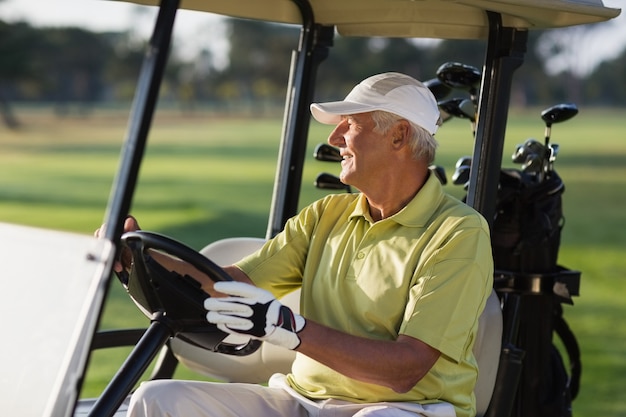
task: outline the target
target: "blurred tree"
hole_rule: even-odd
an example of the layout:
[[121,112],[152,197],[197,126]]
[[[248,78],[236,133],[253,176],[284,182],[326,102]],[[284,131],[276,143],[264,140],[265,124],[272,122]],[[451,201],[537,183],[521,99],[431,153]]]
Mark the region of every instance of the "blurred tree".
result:
[[608,106],[623,106],[626,101],[626,84],[623,79],[626,75],[626,50],[624,50],[621,55],[614,60],[608,61],[603,63],[594,71],[593,76],[587,78],[583,87],[584,95],[589,101],[598,104]]
[[28,24],[21,22],[14,24],[10,24],[0,21],[0,114],[5,125],[12,129],[18,128],[20,124],[13,111],[10,100],[14,94],[17,85],[24,81],[36,79],[36,68],[32,59],[33,51],[38,49],[43,41],[42,35]]
[[130,32],[108,32],[101,35],[112,49],[112,54],[110,58],[106,63],[103,76],[108,87],[105,93],[109,99],[125,101],[132,100],[136,83],[146,49],[146,41],[138,38]]
[[112,54],[112,48],[103,38],[97,34],[83,29],[71,28],[47,28],[42,30],[45,42],[36,52],[37,61],[43,71],[39,73],[47,82],[47,96],[55,102],[58,114],[63,115],[68,111],[67,105],[73,101],[81,102],[80,110],[85,110],[94,102],[100,98],[104,87],[103,79],[104,69]]
[[540,56],[537,51],[537,43],[543,32],[535,31],[530,31],[528,39],[527,50],[524,57],[524,62],[522,66],[516,70],[513,80],[511,99],[513,104],[523,107],[529,105],[535,105],[539,103],[547,104],[553,101],[552,96],[555,86],[551,79],[543,70]]
[[[80,101],[84,103],[91,103],[100,98],[100,92],[103,87],[102,72],[105,65],[111,56],[111,50],[102,37],[97,34],[79,28],[34,28],[22,22],[12,24],[0,23],[0,91],[4,105],[5,123],[10,114],[7,110],[9,97],[30,100],[49,100],[57,103],[57,110],[63,114],[66,104],[71,101]],[[82,105],[81,109],[88,108]]]
[[486,45],[484,40],[443,40],[434,46],[431,56],[431,63],[434,67],[430,69],[433,77],[438,67],[442,64],[449,61],[462,63],[476,67],[481,69],[484,62],[486,51]]
[[338,95],[346,95],[354,87],[354,83],[373,74],[391,71],[404,72],[419,79],[426,79],[427,66],[429,50],[419,46],[407,39],[385,38],[353,38],[337,36],[334,44],[326,61],[321,65],[318,76],[318,85],[316,91],[316,100],[338,99]]
[[266,102],[277,101],[282,104],[285,96],[291,58],[291,51],[297,48],[300,30],[296,26],[273,24],[250,20],[230,19],[227,23],[228,27],[227,31],[230,41],[229,64],[226,69],[216,74],[216,82],[231,86],[217,91],[228,91],[228,96],[216,97],[220,99],[235,98],[243,102],[250,102],[256,99]]
[[[19,124],[11,109],[11,102],[17,100],[46,100],[55,102],[61,115],[70,103],[79,101],[81,109],[89,108],[90,103],[101,100],[131,100],[146,50],[146,41],[132,31],[119,33],[95,33],[76,28],[34,28],[25,23],[7,23],[0,21],[0,115],[6,125],[15,127]],[[190,110],[198,100],[243,109],[258,109],[283,107],[292,50],[297,47],[301,29],[296,26],[272,24],[250,20],[228,19],[225,24],[230,45],[227,64],[217,69],[209,49],[201,50],[198,56],[184,61],[177,55],[176,44],[172,49],[166,70],[161,98],[176,101]],[[512,102],[516,105],[541,105],[564,101],[574,101],[578,104],[620,104],[625,101],[626,93],[622,80],[624,72],[624,55],[595,68],[586,75],[582,75],[575,48],[584,45],[586,34],[596,33],[590,28],[574,28],[575,32],[568,30],[539,32],[531,30],[524,65],[516,71],[513,82]],[[485,52],[484,41],[450,40],[425,42],[421,40],[384,38],[347,38],[336,36],[330,55],[320,68],[315,100],[335,99],[347,93],[357,81],[377,72],[392,71],[404,72],[423,80],[434,78],[438,67],[445,62],[456,61],[482,68]],[[571,35],[576,35],[576,42],[570,42]]]

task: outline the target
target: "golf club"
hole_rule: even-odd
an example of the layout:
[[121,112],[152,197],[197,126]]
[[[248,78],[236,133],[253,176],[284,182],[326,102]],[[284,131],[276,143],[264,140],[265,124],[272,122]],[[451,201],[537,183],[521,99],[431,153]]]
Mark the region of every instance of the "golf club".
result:
[[578,109],[576,105],[571,103],[561,103],[563,104],[558,104],[542,111],[541,116],[542,120],[544,121],[546,126],[545,135],[545,146],[548,146],[550,138],[551,132],[551,128],[552,124],[557,123],[563,122],[572,118],[578,113]]
[[318,144],[314,150],[314,158],[319,161],[330,162],[341,162],[343,158],[342,158],[338,149],[330,145],[323,143]]
[[443,166],[435,165],[431,165],[429,168],[435,175],[441,183],[442,185],[446,185],[447,183],[447,179],[444,167]]
[[460,89],[468,91],[473,101],[475,101],[477,96],[478,88],[480,84],[482,76],[481,71],[472,66],[456,62],[448,62],[441,65],[436,72],[437,78],[443,83],[454,89]]
[[319,189],[338,190],[344,190],[349,193],[351,193],[351,187],[341,182],[337,176],[327,173],[319,173],[314,182],[315,187]]
[[444,99],[452,90],[452,88],[437,78],[433,78],[428,80],[423,83],[432,93],[438,101]]

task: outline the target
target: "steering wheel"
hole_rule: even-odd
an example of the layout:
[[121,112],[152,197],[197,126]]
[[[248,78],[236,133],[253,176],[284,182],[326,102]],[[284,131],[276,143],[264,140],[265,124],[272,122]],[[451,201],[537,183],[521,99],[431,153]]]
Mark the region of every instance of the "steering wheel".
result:
[[177,258],[190,264],[215,282],[233,280],[224,270],[206,257],[189,247],[164,235],[145,231],[126,232],[121,239],[122,244],[131,250],[133,261],[127,281],[124,285],[131,298],[145,315],[152,320],[158,316],[171,330],[173,335],[196,346],[216,352],[234,355],[248,355],[257,350],[261,344],[259,340],[251,339],[243,345],[226,343],[224,340],[228,334],[220,330],[214,325],[206,321],[206,311],[203,306],[204,300],[210,296],[201,287],[201,283],[189,276],[170,271],[154,260],[147,250],[158,251]]

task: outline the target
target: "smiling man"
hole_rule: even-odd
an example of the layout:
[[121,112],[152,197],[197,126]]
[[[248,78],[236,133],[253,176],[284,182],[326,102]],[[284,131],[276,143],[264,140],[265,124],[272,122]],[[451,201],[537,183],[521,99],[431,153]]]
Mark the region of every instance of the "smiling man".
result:
[[[336,125],[327,142],[341,150],[341,181],[360,190],[359,194],[332,194],[314,203],[286,223],[284,230],[253,254],[226,269],[236,282],[213,282],[198,276],[207,292],[227,295],[206,299],[207,320],[228,333],[243,334],[298,352],[290,374],[273,376],[268,386],[180,381],[154,381],[143,384],[133,396],[129,416],[378,416],[471,417],[475,412],[473,389],[478,373],[472,350],[480,315],[492,287],[493,264],[487,223],[476,211],[444,193],[439,181],[429,170],[437,146],[433,136],[441,121],[435,98],[422,83],[402,73],[384,73],[369,78],[357,85],[343,101],[313,104],[310,111],[319,122]],[[300,314],[295,314],[276,299],[301,287]]]
[[399,73],[385,73],[367,79],[354,88],[344,101],[312,105],[311,110],[314,117],[322,123],[337,125],[328,140],[329,144],[338,147],[343,158],[340,180],[358,189],[367,197],[373,219],[378,220],[395,214],[419,191],[429,175],[428,168],[434,159],[437,145],[433,136],[441,122],[436,101],[429,90],[418,81]]

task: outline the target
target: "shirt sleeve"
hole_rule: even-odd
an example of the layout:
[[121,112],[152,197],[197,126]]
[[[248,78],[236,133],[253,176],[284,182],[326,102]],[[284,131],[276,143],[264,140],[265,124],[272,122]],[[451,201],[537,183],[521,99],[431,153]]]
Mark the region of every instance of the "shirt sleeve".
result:
[[482,227],[473,227],[452,233],[447,241],[416,273],[414,284],[411,288],[403,322],[399,332],[414,337],[430,345],[454,361],[459,362],[473,340],[476,330],[479,316],[483,309],[492,284],[493,270],[489,236]]
[[321,210],[321,202],[317,202],[302,210],[299,214],[288,220],[283,230],[273,238],[268,241],[260,250],[244,258],[235,264],[239,268],[258,286],[271,292],[278,298],[302,286],[302,278],[309,247],[311,237]]

